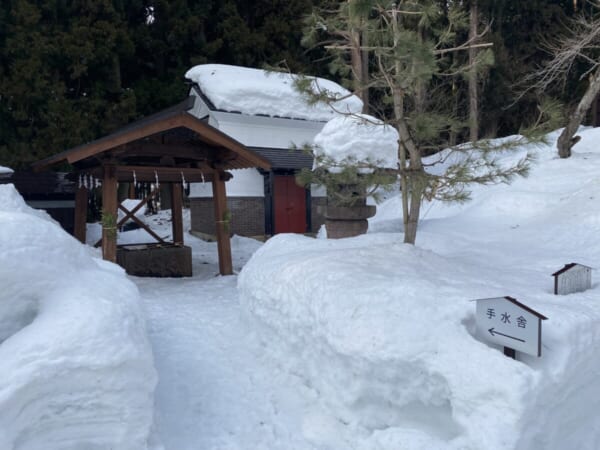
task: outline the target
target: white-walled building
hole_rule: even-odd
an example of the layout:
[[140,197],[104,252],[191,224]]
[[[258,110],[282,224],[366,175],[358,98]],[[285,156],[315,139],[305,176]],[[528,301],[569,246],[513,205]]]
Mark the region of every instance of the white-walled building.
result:
[[[300,169],[313,167],[312,157],[301,148],[306,145],[310,145],[327,121],[337,116],[339,112],[360,113],[363,102],[341,86],[328,80],[313,78],[314,89],[326,90],[340,98],[333,107],[323,104],[310,105],[307,97],[294,88],[295,75],[266,72],[262,70],[214,64],[193,67],[185,74],[191,85],[190,95],[197,97],[192,114],[232,137],[268,160],[273,167],[269,172],[250,169],[232,171],[234,178],[227,183],[228,208],[231,212],[231,233],[250,236],[292,232],[297,233],[316,232],[323,221],[316,207],[325,203],[324,192],[306,189],[296,184],[295,175]],[[213,235],[214,226],[211,185],[198,183],[191,186],[192,231]]]

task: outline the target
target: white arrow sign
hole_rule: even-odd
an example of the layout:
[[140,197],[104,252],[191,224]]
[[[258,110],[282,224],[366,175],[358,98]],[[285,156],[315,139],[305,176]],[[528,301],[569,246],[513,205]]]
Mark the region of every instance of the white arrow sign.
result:
[[476,324],[478,336],[484,340],[535,356],[541,356],[541,321],[548,319],[534,310],[519,302],[515,298],[503,297],[483,299],[476,300]]

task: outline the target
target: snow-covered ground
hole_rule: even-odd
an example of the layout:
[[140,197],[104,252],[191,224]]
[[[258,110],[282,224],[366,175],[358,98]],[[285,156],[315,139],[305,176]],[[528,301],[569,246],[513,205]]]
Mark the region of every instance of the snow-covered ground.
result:
[[[235,269],[241,276],[217,277],[216,245],[186,235],[186,243],[193,248],[194,276],[186,279],[131,279],[137,284],[158,375],[154,409],[156,436],[167,450],[206,449],[463,449],[600,449],[600,420],[596,418],[600,400],[598,351],[600,312],[597,281],[588,292],[554,297],[551,273],[572,261],[599,268],[600,194],[600,129],[584,130],[571,159],[558,160],[553,146],[523,149],[505,157],[514,159],[528,150],[537,153],[531,175],[512,184],[475,188],[472,201],[463,205],[425,204],[416,248],[402,244],[398,199],[387,200],[371,223],[370,235],[337,241],[282,234],[265,244],[234,236],[232,243]],[[476,337],[473,298],[510,295],[550,318],[544,322],[542,358],[518,354],[516,361],[505,357],[500,350]],[[84,267],[92,266],[116,279],[126,306],[134,311],[135,291],[114,271],[92,259],[74,259],[79,271],[54,262],[60,255],[54,247],[32,245],[40,241],[20,223],[8,226],[1,220],[2,247],[40,255],[30,269],[44,279],[63,271],[65,280],[81,279],[90,286]],[[32,390],[14,396],[20,401],[35,400],[26,416],[0,407],[0,423],[14,440],[13,424],[18,423],[23,437],[48,439],[47,421],[58,409],[43,410],[47,397]],[[36,345],[36,337],[23,333],[35,327],[21,316],[18,332],[0,343],[0,354],[11,355]],[[31,287],[23,282],[0,296],[5,305],[10,297],[27,306]],[[34,279],[4,257],[1,279]],[[150,219],[160,236],[169,235],[169,217],[163,213]],[[57,234],[45,234],[45,240],[55,239],[70,252],[90,253]],[[16,376],[0,387],[0,404],[4,401],[3,392],[16,392]],[[80,427],[85,430],[107,430],[84,415]],[[121,242],[141,242],[143,231],[123,233]],[[79,397],[62,397],[73,412],[86,403]],[[56,289],[71,298],[65,281],[43,291],[43,299]],[[60,323],[58,315],[38,315],[45,327]],[[23,440],[0,448],[38,449]],[[74,332],[87,336],[92,330],[71,326]],[[90,448],[111,448],[103,442]],[[98,380],[111,380],[103,371]],[[3,210],[19,209],[9,203]],[[62,380],[73,375],[64,370]]]

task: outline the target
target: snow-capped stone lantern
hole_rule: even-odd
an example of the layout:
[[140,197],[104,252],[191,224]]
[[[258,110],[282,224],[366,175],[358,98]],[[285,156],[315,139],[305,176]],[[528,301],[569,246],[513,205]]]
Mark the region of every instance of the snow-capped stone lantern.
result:
[[371,116],[363,114],[339,116],[329,121],[315,138],[313,148],[314,162],[312,171],[304,171],[300,177],[304,184],[314,184],[325,187],[327,191],[327,204],[324,213],[328,238],[344,238],[366,233],[368,226],[367,219],[375,214],[376,206],[366,204],[367,197],[374,197],[379,187],[392,185],[397,180],[398,154],[398,133],[394,128]]

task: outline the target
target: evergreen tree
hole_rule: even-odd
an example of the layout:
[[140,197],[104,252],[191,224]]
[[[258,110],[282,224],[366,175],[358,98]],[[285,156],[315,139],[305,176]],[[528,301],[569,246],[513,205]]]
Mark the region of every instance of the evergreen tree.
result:
[[139,0],[125,0],[124,6],[129,37],[134,47],[133,53],[129,55],[122,70],[123,83],[134,91],[137,99],[137,115],[149,115],[180,100],[186,95],[188,88],[184,83],[184,73],[194,64],[208,62],[212,51],[206,36],[208,24],[211,20],[211,9],[214,3],[208,0],[200,1],[177,0],[173,1],[160,0],[154,1],[149,7],[147,2]]
[[48,0],[42,1],[15,0],[5,12],[6,36],[2,48],[0,90],[2,115],[6,120],[0,140],[0,158],[3,163],[18,168],[26,167],[30,162],[92,139],[129,120],[135,114],[135,98],[131,91],[122,90],[119,73],[120,55],[128,49],[127,35],[112,2],[106,0],[91,2],[82,1],[66,2]]
[[212,13],[212,25],[206,34],[211,47],[210,57],[215,61],[252,67],[261,67],[267,64],[274,65],[284,61],[291,71],[318,74],[322,72],[318,64],[313,64],[304,51],[300,43],[302,36],[301,22],[304,16],[309,14],[313,6],[320,2],[311,0],[299,0],[292,2],[281,0],[225,0],[214,7]]
[[[490,24],[490,32],[487,37],[488,41],[493,43],[494,63],[487,72],[481,87],[480,104],[480,133],[487,137],[504,136],[517,133],[526,118],[537,115],[540,97],[533,92],[529,92],[520,97],[518,84],[529,74],[533,72],[548,56],[539,43],[553,34],[573,12],[573,0],[530,0],[522,2],[512,2],[488,0],[479,0],[481,21]],[[565,95],[570,93],[554,92],[553,96],[566,100]]]
[[[372,58],[367,86],[378,92],[384,106],[385,122],[396,127],[399,135],[399,166],[404,224],[405,242],[415,244],[421,204],[423,198],[461,201],[469,198],[465,187],[471,183],[496,183],[510,180],[513,176],[527,173],[528,161],[524,160],[511,167],[498,167],[492,153],[502,149],[485,142],[478,142],[452,149],[461,154],[457,163],[451,165],[444,174],[436,175],[426,172],[421,158],[431,151],[438,151],[447,147],[449,134],[456,129],[468,129],[468,122],[460,122],[452,113],[452,106],[448,100],[448,80],[455,74],[467,74],[471,66],[460,64],[452,55],[469,50],[471,42],[459,39],[468,26],[468,19],[460,4],[447,4],[445,9],[433,0],[416,2],[408,0],[391,4],[378,0],[366,0],[373,10],[369,20],[369,45],[360,48],[371,52]],[[352,26],[348,8],[343,5],[336,10],[317,15],[313,20],[325,34],[332,29],[329,25],[333,22],[336,31],[344,20],[348,29]],[[339,44],[328,42],[328,49],[338,55],[351,49],[343,38]],[[299,88],[307,88],[303,80],[298,84]],[[323,93],[316,93],[315,99],[323,98]],[[479,48],[485,49],[487,45],[477,44]]]

